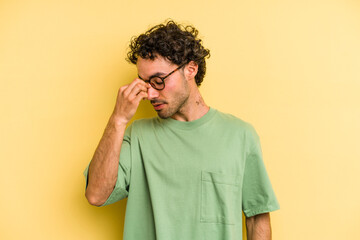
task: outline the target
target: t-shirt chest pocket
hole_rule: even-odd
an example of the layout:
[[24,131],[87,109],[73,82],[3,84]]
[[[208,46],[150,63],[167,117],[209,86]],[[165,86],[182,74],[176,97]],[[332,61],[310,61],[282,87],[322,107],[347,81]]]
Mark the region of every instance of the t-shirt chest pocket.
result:
[[241,183],[241,175],[232,175],[221,173],[210,172],[202,170],[201,173],[201,198],[200,221],[207,223],[212,223],[235,224],[237,218],[237,214],[241,215],[241,210],[237,211],[241,205],[241,202],[236,202],[237,199],[241,199],[240,195]]

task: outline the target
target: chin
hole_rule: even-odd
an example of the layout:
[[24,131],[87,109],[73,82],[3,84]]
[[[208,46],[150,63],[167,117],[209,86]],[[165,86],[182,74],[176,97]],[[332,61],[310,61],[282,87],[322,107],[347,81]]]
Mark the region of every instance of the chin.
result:
[[164,114],[163,114],[160,112],[157,113],[159,117],[163,119],[167,119],[167,118],[171,117],[171,116]]
[[157,112],[157,113],[160,118],[165,119],[166,119],[174,115],[175,114],[170,111],[166,111],[165,109],[163,109]]

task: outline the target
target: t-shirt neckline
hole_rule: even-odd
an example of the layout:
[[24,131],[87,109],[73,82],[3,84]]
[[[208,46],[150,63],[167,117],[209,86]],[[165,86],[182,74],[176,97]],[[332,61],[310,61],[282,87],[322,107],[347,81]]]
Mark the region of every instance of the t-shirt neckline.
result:
[[209,121],[214,115],[216,113],[216,109],[209,107],[209,108],[208,112],[204,114],[201,118],[191,121],[182,121],[176,120],[170,117],[166,119],[163,119],[159,117],[160,122],[169,127],[173,127],[182,129],[186,130],[190,130],[198,127]]

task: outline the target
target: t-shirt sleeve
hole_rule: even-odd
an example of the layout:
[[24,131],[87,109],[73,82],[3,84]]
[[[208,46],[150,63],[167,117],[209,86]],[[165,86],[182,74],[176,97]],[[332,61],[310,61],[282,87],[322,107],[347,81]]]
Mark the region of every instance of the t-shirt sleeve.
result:
[[249,127],[246,133],[246,155],[242,191],[242,208],[244,213],[246,217],[250,217],[259,214],[274,211],[279,209],[280,207],[274,192],[269,178],[263,161],[261,148],[259,138],[254,128],[249,124]]
[[[131,145],[131,126],[126,129],[124,136],[123,142],[121,148],[119,161],[118,174],[116,184],[112,192],[106,201],[102,206],[108,205],[114,203],[127,197],[129,189],[131,172],[131,153],[130,149]],[[88,182],[89,163],[83,173],[85,178],[86,184],[85,189],[87,188]]]

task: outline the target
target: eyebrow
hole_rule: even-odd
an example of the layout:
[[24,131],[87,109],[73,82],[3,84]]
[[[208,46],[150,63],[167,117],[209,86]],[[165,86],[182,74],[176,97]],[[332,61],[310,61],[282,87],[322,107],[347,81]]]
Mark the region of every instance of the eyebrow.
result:
[[[162,75],[165,75],[165,73],[161,72],[156,72],[156,73],[150,76],[149,79],[153,78],[154,77],[158,77]],[[138,73],[138,77],[143,80],[145,80],[141,77],[140,76]]]

